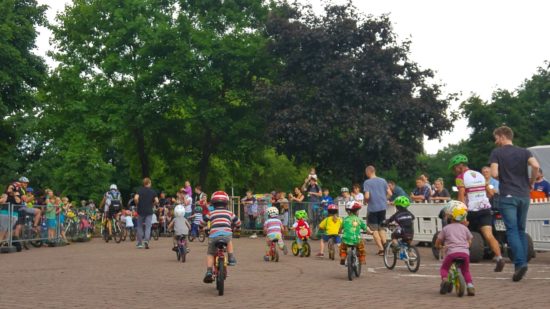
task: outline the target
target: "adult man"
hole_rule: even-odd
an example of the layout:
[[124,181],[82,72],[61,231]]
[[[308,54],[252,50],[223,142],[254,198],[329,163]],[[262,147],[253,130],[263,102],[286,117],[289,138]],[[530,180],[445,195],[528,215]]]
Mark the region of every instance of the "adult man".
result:
[[121,193],[119,192],[116,184],[111,184],[109,191],[105,193],[104,197],[100,204],[100,209],[103,204],[104,206],[104,216],[106,219],[105,223],[110,237],[112,236],[112,227],[111,223],[113,218],[115,218],[122,209],[122,200]]
[[[513,281],[520,281],[527,271],[528,267],[527,257],[528,251],[528,245],[525,233],[526,221],[530,200],[530,190],[536,181],[540,167],[538,162],[531,152],[527,150],[513,145],[513,130],[505,125],[494,130],[493,134],[497,148],[492,151],[490,158],[491,174],[494,178],[499,180],[499,188],[500,192],[499,203],[499,210],[503,217],[507,231],[507,240],[514,254],[514,261],[515,271],[512,277]],[[528,166],[531,166],[531,176],[529,179],[528,170]]]
[[486,192],[489,188],[489,185],[482,174],[468,168],[468,159],[465,155],[457,154],[450,159],[449,168],[453,171],[456,176],[456,185],[458,189],[458,200],[466,204],[468,208],[467,220],[469,223],[470,230],[475,231],[479,230],[495,255],[496,265],[494,272],[501,272],[504,267],[505,263],[501,255],[500,247],[498,242],[494,237],[492,231],[492,224],[493,220],[490,203]]
[[499,192],[499,184],[498,180],[494,179],[491,175],[490,167],[488,166],[484,166],[481,172],[484,177],[486,182],[489,186],[487,188],[486,192],[490,202],[493,208],[496,209],[497,207],[498,198]]
[[531,199],[540,200],[547,198],[550,196],[550,183],[543,177],[543,173],[542,169],[539,169],[539,173],[535,182],[533,188],[530,195]]
[[402,196],[407,196],[407,194],[404,189],[403,189],[394,182],[396,181],[391,180],[389,181],[388,182],[388,186],[390,189],[392,193],[392,194],[389,200],[393,202],[397,197]]
[[[143,187],[139,189],[134,198],[135,203],[137,206],[138,217],[137,224],[137,245],[136,245],[138,249],[145,247],[145,249],[149,249],[149,244],[151,232],[152,219],[153,215],[153,204],[158,204],[159,202],[157,195],[155,191],[151,189],[151,179],[147,177],[143,179]],[[145,223],[145,232],[143,229],[143,223]]]
[[39,231],[39,227],[41,218],[41,210],[37,208],[33,208],[32,202],[27,195],[27,189],[29,181],[26,177],[22,176],[17,183],[15,182],[9,185],[6,191],[8,197],[6,202],[18,205],[22,205],[18,207],[19,208],[14,207],[13,211],[18,213],[18,218],[17,225],[15,229],[14,234],[17,238],[20,235],[24,222],[26,214],[34,216],[33,221],[34,230]]
[[319,211],[320,201],[321,203],[322,192],[321,187],[317,184],[317,175],[313,175],[309,177],[309,181],[306,181],[302,187],[302,192],[303,190],[308,198],[309,203],[309,209],[311,210],[310,215],[312,212],[315,226],[319,221],[320,214]]
[[248,216],[249,221],[249,225],[248,228],[254,233],[249,237],[253,239],[257,238],[256,229],[256,219],[258,215],[258,203],[257,199],[253,196],[253,194],[252,190],[247,190],[246,195],[241,201],[243,204],[245,212]]
[[365,172],[368,179],[363,183],[364,195],[365,200],[368,204],[367,226],[373,231],[373,237],[379,250],[377,254],[383,257],[384,251],[384,245],[386,241],[386,236],[385,231],[382,225],[386,218],[387,201],[392,194],[386,181],[382,178],[376,176],[376,171],[374,166],[367,166]]
[[430,200],[431,194],[431,189],[429,185],[427,185],[425,178],[422,174],[421,176],[417,177],[416,182],[416,186],[415,190],[411,193],[411,199],[415,202],[426,202]]

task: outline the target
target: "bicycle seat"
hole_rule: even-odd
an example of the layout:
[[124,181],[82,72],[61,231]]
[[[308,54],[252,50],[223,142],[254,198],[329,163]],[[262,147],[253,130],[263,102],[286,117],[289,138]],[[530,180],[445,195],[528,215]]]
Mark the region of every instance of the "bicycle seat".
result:
[[179,240],[183,240],[186,239],[187,236],[185,235],[177,235],[177,239]]
[[463,264],[465,262],[464,258],[455,258],[453,262],[457,264]]
[[218,249],[222,249],[226,247],[227,245],[227,244],[226,240],[220,239],[221,240],[216,240],[214,244],[215,244],[215,245]]

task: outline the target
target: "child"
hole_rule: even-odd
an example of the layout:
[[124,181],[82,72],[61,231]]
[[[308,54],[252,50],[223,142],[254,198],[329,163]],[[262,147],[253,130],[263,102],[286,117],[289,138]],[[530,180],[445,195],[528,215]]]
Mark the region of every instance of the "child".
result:
[[328,242],[330,238],[334,238],[336,244],[339,246],[341,241],[339,235],[342,225],[342,219],[338,217],[338,207],[332,203],[327,206],[329,216],[322,221],[319,225],[319,230],[323,230],[324,234],[321,239],[320,246],[320,251],[317,255],[317,257],[324,257],[324,242]]
[[130,210],[126,210],[126,215],[124,219],[126,231],[126,235],[130,235],[129,234],[134,227],[132,213]]
[[283,226],[283,233],[286,237],[288,233],[289,217],[289,202],[287,198],[286,197],[286,192],[282,191],[280,192],[279,193],[279,198],[277,202],[279,203],[281,211],[280,212],[281,219]]
[[410,244],[414,236],[414,215],[407,209],[410,204],[409,198],[405,196],[398,196],[394,201],[394,205],[396,206],[397,212],[390,217],[390,218],[386,220],[386,224],[388,223],[395,222],[398,224],[398,228],[391,234],[392,240],[392,247],[394,252],[398,252],[399,248],[397,244],[398,240],[401,239],[406,242]]
[[323,211],[322,216],[325,217],[327,216],[328,211],[328,207],[330,204],[334,204],[334,200],[329,194],[329,189],[325,188],[324,190],[323,188],[323,194],[321,197],[321,206],[323,207]]
[[265,221],[263,228],[264,233],[266,236],[266,241],[267,245],[266,254],[264,257],[264,261],[269,261],[270,257],[269,255],[271,243],[276,240],[278,241],[278,245],[285,255],[287,254],[287,249],[282,238],[283,224],[278,218],[279,212],[276,207],[269,207],[267,210],[268,216],[268,220]]
[[[248,228],[252,231],[255,231],[256,227],[256,219],[258,215],[258,203],[257,199],[253,196],[253,192],[249,189],[246,193],[246,197],[245,197],[241,200],[245,208],[245,212],[247,215],[249,220],[249,224]],[[253,239],[257,238],[257,236],[256,232],[252,232],[254,233],[249,237]]]
[[347,246],[357,246],[359,259],[361,264],[366,264],[366,253],[364,241],[361,237],[361,231],[371,232],[367,228],[366,223],[357,215],[362,206],[359,202],[352,201],[345,206],[349,214],[343,221],[342,226],[342,242],[340,246],[340,264],[345,265],[347,254]]
[[461,270],[467,285],[467,292],[468,296],[475,296],[475,291],[469,267],[469,248],[471,244],[473,236],[466,226],[467,208],[465,204],[459,201],[451,201],[450,204],[451,223],[444,227],[439,234],[435,244],[436,248],[441,249],[445,244],[446,255],[440,269],[440,274],[442,281],[440,287],[440,294],[446,294],[451,284],[448,280],[448,275],[449,269],[454,260],[458,258],[464,259],[461,265]]
[[191,229],[191,235],[195,237],[198,237],[199,233],[199,228],[201,225],[203,220],[203,216],[202,212],[203,210],[201,206],[197,206],[194,210],[196,212],[187,219],[192,222]]
[[309,238],[311,234],[311,230],[307,221],[307,214],[305,210],[299,210],[295,212],[295,217],[296,221],[291,228],[296,231],[296,240],[299,250],[299,254],[302,258],[304,255],[302,248],[303,239]]
[[213,283],[213,272],[214,256],[217,252],[216,241],[223,241],[227,244],[228,260],[228,265],[232,266],[236,265],[236,260],[234,254],[234,250],[232,240],[233,228],[240,228],[241,223],[238,217],[226,208],[229,202],[229,196],[224,191],[218,191],[213,193],[211,200],[211,202],[214,206],[214,210],[209,215],[205,216],[204,220],[202,224],[204,226],[211,221],[212,223],[209,235],[209,240],[206,259],[207,269],[203,282],[206,283]]
[[178,237],[187,237],[191,228],[188,221],[185,217],[185,208],[181,205],[177,205],[174,209],[174,219],[168,226],[168,230],[174,229],[173,247],[172,250],[177,252],[177,243]]
[[48,232],[48,241],[50,246],[53,246],[53,241],[55,237],[57,225],[57,213],[58,209],[55,205],[55,198],[51,199],[48,199],[48,202],[46,208],[46,214],[45,214],[47,222]]

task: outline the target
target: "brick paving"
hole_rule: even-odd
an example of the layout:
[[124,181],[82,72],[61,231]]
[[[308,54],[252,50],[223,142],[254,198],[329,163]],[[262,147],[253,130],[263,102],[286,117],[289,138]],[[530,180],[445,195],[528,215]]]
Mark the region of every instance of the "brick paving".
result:
[[[325,308],[391,306],[402,308],[443,306],[455,308],[550,308],[550,253],[539,253],[531,263],[526,278],[517,284],[511,280],[513,265],[507,264],[503,273],[493,273],[493,263],[472,264],[472,270],[477,296],[459,298],[454,295],[439,295],[438,261],[433,258],[429,248],[420,248],[422,261],[418,274],[411,274],[400,260],[393,271],[385,269],[382,258],[374,255],[375,248],[371,241],[367,245],[369,256],[361,277],[351,282],[347,280],[346,269],[334,261],[312,257],[304,258],[283,255],[279,263],[263,262],[264,239],[234,239],[237,252],[238,265],[229,269],[225,296],[218,296],[214,285],[202,284],[206,243],[191,242],[191,251],[185,264],[177,262],[169,238],[162,238],[158,241],[152,241],[150,250],[138,250],[133,243],[127,241],[120,244],[95,239],[88,243],[79,243],[57,248],[34,248],[25,252],[0,255],[0,308],[201,308],[217,306],[224,308],[257,308],[276,307]],[[319,243],[312,241],[315,254]]]

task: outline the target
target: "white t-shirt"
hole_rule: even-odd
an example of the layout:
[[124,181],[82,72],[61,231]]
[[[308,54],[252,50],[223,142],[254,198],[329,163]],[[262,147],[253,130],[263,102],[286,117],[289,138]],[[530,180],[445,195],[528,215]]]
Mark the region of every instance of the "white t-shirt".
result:
[[356,194],[353,199],[358,202],[362,205],[364,205],[364,195],[360,192]]
[[174,220],[174,230],[176,235],[188,235],[189,233],[189,224],[186,218],[184,217],[175,217]]
[[153,213],[152,218],[151,224],[159,223],[156,214]]
[[131,216],[125,216],[125,224],[127,228],[130,227],[134,227],[133,221]]
[[187,213],[191,213],[192,211],[192,198],[187,195],[184,197],[184,201],[185,211]]

